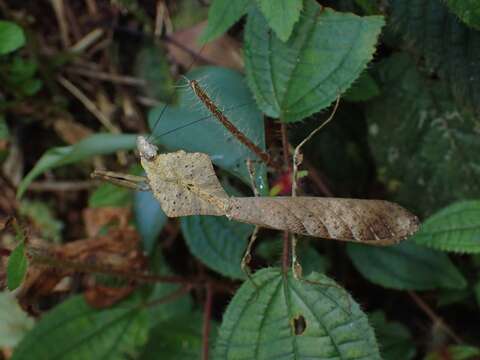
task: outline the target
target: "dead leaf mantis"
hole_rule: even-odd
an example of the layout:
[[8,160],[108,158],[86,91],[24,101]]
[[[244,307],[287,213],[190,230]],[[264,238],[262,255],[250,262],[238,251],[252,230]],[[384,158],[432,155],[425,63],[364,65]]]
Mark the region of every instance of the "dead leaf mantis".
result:
[[[142,166],[146,173],[146,177],[141,177],[96,171],[93,176],[142,191],[152,191],[167,216],[172,217],[199,215],[225,216],[229,219],[262,227],[286,231],[295,234],[346,241],[351,241],[374,245],[389,245],[399,242],[416,232],[419,223],[417,217],[397,204],[381,200],[373,200],[295,196],[296,188],[296,176],[300,147],[307,141],[333,117],[334,111],[329,119],[313,132],[294,150],[294,185],[292,197],[229,197],[218,180],[209,156],[202,153],[188,153],[182,150],[164,154],[159,153],[158,148],[143,136],[137,137],[137,148]],[[214,104],[200,87],[196,81],[189,81],[191,88],[218,120],[233,134],[238,131]],[[292,267],[298,266],[294,249],[296,241],[294,238],[292,249]],[[242,267],[248,263],[250,249],[252,244],[252,239],[242,262]],[[261,151],[255,151],[263,161],[268,162],[268,155]],[[257,146],[247,139],[242,142],[248,148]]]

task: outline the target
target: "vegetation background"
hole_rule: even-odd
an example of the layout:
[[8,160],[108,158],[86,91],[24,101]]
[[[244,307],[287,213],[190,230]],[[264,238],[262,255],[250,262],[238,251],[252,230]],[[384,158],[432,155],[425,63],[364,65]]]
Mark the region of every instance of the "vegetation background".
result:
[[[480,360],[480,120],[480,4],[474,0],[341,0],[335,1],[293,0],[192,0],[170,1],[138,0],[19,1],[0,0],[0,288],[0,359],[187,359],[292,358]],[[418,215],[424,224],[417,234],[398,245],[383,248],[309,238],[300,238],[299,251],[306,282],[284,274],[288,235],[262,230],[252,256],[253,280],[246,280],[239,264],[253,227],[219,218],[195,216],[168,220],[150,193],[133,191],[89,179],[93,168],[142,174],[134,149],[136,134],[149,134],[163,150],[205,151],[212,157],[224,186],[232,194],[251,194],[245,160],[255,156],[227,132],[192,94],[181,74],[198,81],[230,119],[281,166],[275,170],[256,162],[256,183],[263,195],[289,194],[291,183],[291,148],[329,116],[337,96],[342,95],[336,116],[304,149],[301,191],[308,195],[384,199],[395,201]]]

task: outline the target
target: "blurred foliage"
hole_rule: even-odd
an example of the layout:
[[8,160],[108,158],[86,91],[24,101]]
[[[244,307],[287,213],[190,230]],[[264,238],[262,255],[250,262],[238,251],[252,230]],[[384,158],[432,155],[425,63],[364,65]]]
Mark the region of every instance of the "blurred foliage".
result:
[[[0,116],[0,284],[7,289],[0,296],[0,354],[15,359],[151,359],[156,358],[197,359],[208,350],[213,359],[259,359],[296,358],[468,360],[480,358],[477,320],[480,308],[480,233],[479,229],[480,153],[480,7],[476,1],[432,0],[325,0],[213,0],[209,6],[198,0],[155,2],[131,0],[37,3],[6,0],[0,4]],[[278,163],[283,162],[281,172],[255,160],[253,179],[262,196],[291,175],[291,163],[283,161],[283,155],[327,118],[338,95],[342,99],[333,120],[303,148],[301,192],[313,196],[380,198],[395,201],[419,215],[424,225],[413,237],[395,246],[381,247],[299,238],[298,253],[305,279],[281,271],[286,253],[282,236],[262,228],[252,254],[253,277],[248,279],[239,264],[254,226],[217,217],[195,216],[169,220],[151,192],[126,189],[88,179],[93,168],[141,175],[138,157],[132,152],[137,134],[144,134],[163,151],[207,152],[224,184],[235,194],[250,194],[251,178],[244,161],[256,157],[216,120],[187,83],[194,78],[231,122]],[[36,248],[52,254],[39,267]],[[12,217],[26,227],[25,235],[11,223]],[[16,289],[18,306],[7,291]]]

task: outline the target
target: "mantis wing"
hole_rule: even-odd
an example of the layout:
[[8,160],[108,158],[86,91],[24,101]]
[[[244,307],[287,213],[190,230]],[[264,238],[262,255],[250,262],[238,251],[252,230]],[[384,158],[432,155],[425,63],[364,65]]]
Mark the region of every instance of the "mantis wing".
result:
[[246,197],[244,198],[232,198],[227,216],[238,221],[256,224],[264,227],[288,231],[293,233],[331,239],[362,242],[374,245],[389,245],[400,241],[413,234],[418,228],[418,218],[399,205],[387,201],[335,198],[307,197]]

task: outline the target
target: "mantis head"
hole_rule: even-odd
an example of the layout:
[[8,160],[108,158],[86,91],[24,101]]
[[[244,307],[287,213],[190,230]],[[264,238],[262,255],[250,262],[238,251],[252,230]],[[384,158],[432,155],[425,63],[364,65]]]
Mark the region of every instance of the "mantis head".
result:
[[151,143],[143,136],[138,136],[136,141],[137,147],[137,151],[138,149],[141,158],[151,161],[152,160],[157,156],[158,152],[158,147]]

